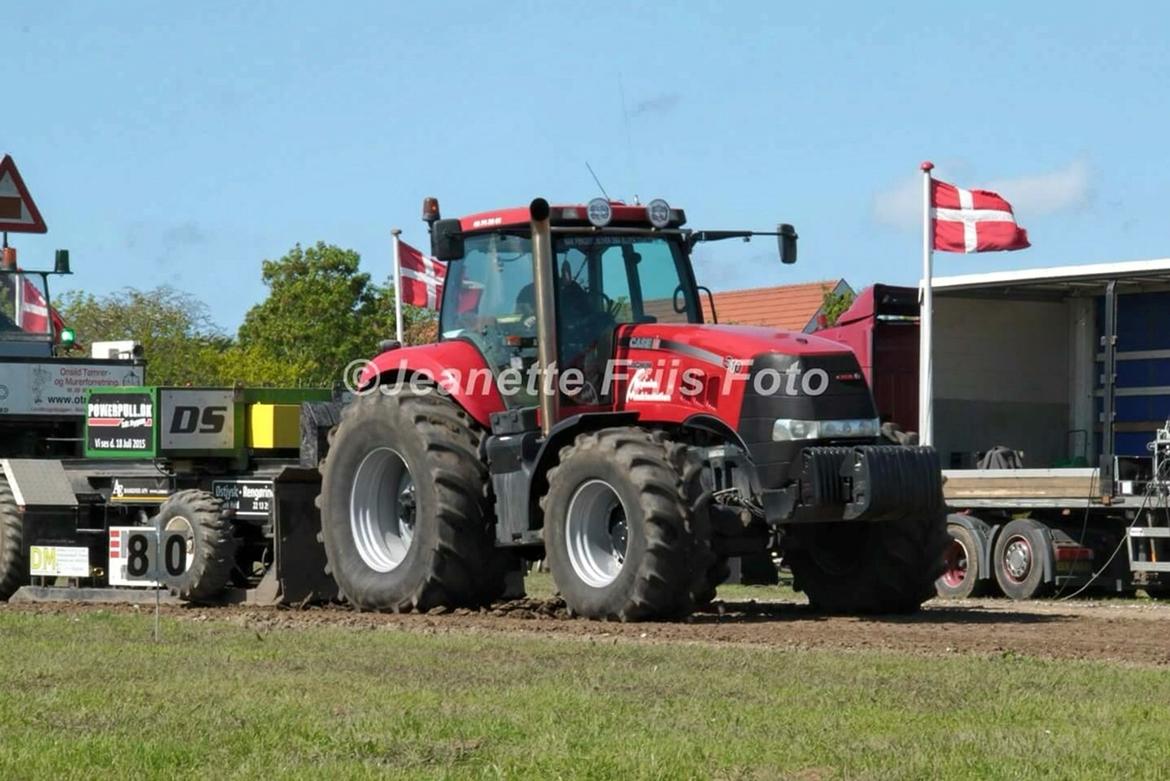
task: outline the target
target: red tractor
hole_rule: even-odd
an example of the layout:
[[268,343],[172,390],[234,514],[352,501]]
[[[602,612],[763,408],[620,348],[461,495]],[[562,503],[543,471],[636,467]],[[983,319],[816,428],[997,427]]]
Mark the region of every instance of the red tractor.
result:
[[487,604],[502,595],[524,559],[544,558],[571,613],[592,618],[628,620],[682,617],[713,597],[730,557],[778,551],[814,607],[831,612],[908,612],[932,595],[947,539],[939,462],[933,449],[883,444],[872,396],[852,352],[838,343],[767,328],[706,324],[689,254],[698,242],[777,235],[782,262],[795,262],[796,234],[789,224],[770,232],[686,230],[684,212],[660,200],[633,206],[598,198],[585,205],[551,206],[547,203],[441,220],[436,200],[427,199],[424,209],[435,258],[447,262],[437,343],[407,348],[390,341],[366,366],[357,396],[344,411],[322,469],[322,537],[332,574],[347,599],[359,609],[401,611]]

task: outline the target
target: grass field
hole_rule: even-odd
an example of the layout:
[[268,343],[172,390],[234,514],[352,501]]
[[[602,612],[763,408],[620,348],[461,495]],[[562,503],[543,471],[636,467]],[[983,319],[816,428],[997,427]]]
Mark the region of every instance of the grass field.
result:
[[662,778],[1158,778],[1170,762],[1170,674],[1161,669],[1083,662],[1048,662],[1019,657],[931,657],[875,652],[802,651],[522,637],[491,633],[426,633],[328,626],[264,632],[232,622],[164,619],[162,645],[149,642],[149,616],[91,611],[41,615],[0,609],[0,778],[171,778],[180,777],[255,778],[413,777]]

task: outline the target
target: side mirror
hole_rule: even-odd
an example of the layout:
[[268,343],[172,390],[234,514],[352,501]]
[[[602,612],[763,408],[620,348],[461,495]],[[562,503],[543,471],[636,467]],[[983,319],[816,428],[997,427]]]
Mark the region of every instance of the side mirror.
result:
[[796,262],[797,258],[797,242],[798,236],[794,227],[790,224],[781,224],[777,226],[779,251],[781,262],[785,264],[792,264]]
[[461,259],[464,255],[464,240],[459,219],[442,219],[434,222],[431,234],[431,255],[438,260],[446,262]]

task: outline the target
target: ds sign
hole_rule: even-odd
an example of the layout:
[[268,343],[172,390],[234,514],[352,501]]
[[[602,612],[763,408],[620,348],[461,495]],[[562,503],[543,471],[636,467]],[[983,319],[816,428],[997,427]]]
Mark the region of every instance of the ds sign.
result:
[[161,391],[162,428],[160,445],[162,450],[232,450],[235,444],[234,394],[231,390],[165,389]]

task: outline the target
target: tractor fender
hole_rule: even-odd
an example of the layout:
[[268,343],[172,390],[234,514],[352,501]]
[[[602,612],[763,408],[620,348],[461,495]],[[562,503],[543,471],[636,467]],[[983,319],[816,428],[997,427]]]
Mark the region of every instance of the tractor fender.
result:
[[540,445],[533,463],[532,480],[529,487],[530,529],[542,528],[543,524],[543,514],[540,509],[539,502],[548,489],[547,473],[558,461],[561,448],[571,443],[579,434],[617,426],[629,426],[636,423],[639,416],[637,412],[623,411],[606,411],[573,415],[558,422]]
[[356,383],[359,393],[378,392],[377,386],[388,387],[420,380],[433,384],[456,403],[487,431],[491,428],[490,418],[493,413],[503,411],[505,406],[496,385],[494,374],[479,351],[471,342],[459,338],[446,341],[411,347],[393,347],[365,362]]
[[947,518],[948,524],[955,524],[968,530],[980,542],[979,561],[978,571],[982,574],[983,579],[989,578],[994,579],[994,573],[991,567],[994,537],[1000,526],[993,527],[974,515],[958,513],[948,513]]

